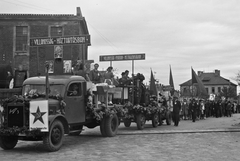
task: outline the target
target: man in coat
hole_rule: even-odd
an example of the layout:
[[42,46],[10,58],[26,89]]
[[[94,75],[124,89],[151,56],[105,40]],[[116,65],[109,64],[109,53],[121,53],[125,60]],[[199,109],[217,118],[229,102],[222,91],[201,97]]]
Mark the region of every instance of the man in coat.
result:
[[183,118],[185,120],[189,119],[188,118],[188,113],[189,109],[188,108],[188,104],[186,99],[184,99],[182,104]]
[[196,106],[198,106],[196,101],[195,98],[193,98],[191,104],[190,102],[189,107],[192,113],[192,120],[194,123],[196,119],[197,109],[198,107]]
[[173,101],[173,116],[174,126],[178,126],[180,119],[179,113],[181,109],[181,104],[179,100],[178,101],[178,97],[174,96]]

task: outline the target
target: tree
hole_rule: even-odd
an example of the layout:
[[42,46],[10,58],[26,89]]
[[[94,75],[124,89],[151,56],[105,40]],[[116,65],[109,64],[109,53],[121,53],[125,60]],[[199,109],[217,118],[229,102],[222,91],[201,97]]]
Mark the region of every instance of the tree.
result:
[[223,87],[223,88],[219,94],[219,96],[218,94],[219,98],[225,97],[226,99],[231,98],[235,98],[237,96],[235,92],[234,88],[230,87]]
[[237,80],[239,87],[240,85],[240,72],[239,70],[235,78],[234,79],[236,82]]

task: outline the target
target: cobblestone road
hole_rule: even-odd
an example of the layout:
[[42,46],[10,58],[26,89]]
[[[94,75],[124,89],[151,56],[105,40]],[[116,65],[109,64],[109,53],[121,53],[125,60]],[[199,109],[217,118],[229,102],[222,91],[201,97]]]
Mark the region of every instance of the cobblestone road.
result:
[[[210,118],[193,123],[190,121],[181,121],[179,127],[165,125],[155,128],[151,128],[151,122],[149,122],[143,131],[136,130],[136,125],[134,124],[129,128],[125,128],[121,123],[119,133],[116,137],[109,138],[101,137],[98,127],[92,130],[87,129],[79,136],[66,136],[65,138],[63,147],[57,152],[49,153],[45,151],[41,142],[26,142],[20,141],[15,149],[8,151],[0,150],[0,161],[14,161],[18,160],[27,161],[42,161],[55,160],[59,161],[72,160],[99,160],[108,161],[117,160],[122,161],[129,160],[148,160],[195,161],[217,161],[228,161],[240,160],[240,143],[240,132],[212,132],[200,133],[197,131],[206,130],[212,130],[225,129],[226,131],[239,130],[240,114],[235,114],[234,117],[228,118]],[[189,133],[180,133],[183,131],[196,131]],[[161,134],[162,131],[169,132],[168,134]]]

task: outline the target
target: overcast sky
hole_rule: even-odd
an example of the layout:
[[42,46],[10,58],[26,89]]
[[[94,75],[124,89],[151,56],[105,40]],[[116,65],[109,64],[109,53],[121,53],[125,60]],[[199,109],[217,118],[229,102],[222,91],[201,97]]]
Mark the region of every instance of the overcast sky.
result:
[[[233,79],[240,69],[240,0],[130,0],[51,0],[0,0],[0,13],[21,13],[44,14],[76,14],[76,7],[81,7],[82,15],[85,17],[91,37],[91,45],[89,48],[89,58],[100,64],[100,69],[105,69],[111,64],[108,62],[99,62],[99,55],[129,54],[146,53],[146,60],[142,60],[134,61],[134,74],[139,72],[145,75],[146,81],[149,81],[151,68],[155,74],[156,79],[161,83],[166,85],[169,84],[169,72],[171,64],[175,88],[179,89],[179,84],[191,79],[191,66],[196,71],[212,72],[216,69],[221,70],[221,76],[237,84]],[[116,75],[127,69],[132,72],[132,62],[113,61],[113,67],[117,69]]]

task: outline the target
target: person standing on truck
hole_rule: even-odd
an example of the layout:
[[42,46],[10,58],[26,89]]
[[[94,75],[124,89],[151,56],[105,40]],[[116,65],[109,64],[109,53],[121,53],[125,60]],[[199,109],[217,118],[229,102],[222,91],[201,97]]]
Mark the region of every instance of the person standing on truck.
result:
[[[104,83],[107,83],[109,85],[113,85],[113,83],[114,75],[112,71],[113,69],[113,67],[109,66],[111,67],[108,67],[106,72],[104,74]],[[108,96],[108,104],[111,105],[113,104],[112,101],[113,94],[111,93],[109,93]]]
[[119,81],[120,83],[120,84],[125,86],[130,85],[132,80],[128,75],[129,75],[129,71],[127,69],[124,73],[123,71],[121,75],[122,75],[122,79],[121,77]]
[[111,67],[108,67],[106,72],[104,74],[104,83],[108,83],[106,84],[111,85],[113,84],[114,75],[112,71],[113,69],[113,67],[109,66]]
[[90,71],[89,76],[90,80],[95,84],[100,83],[100,72],[98,70],[99,64],[95,63],[94,65],[94,69]]

